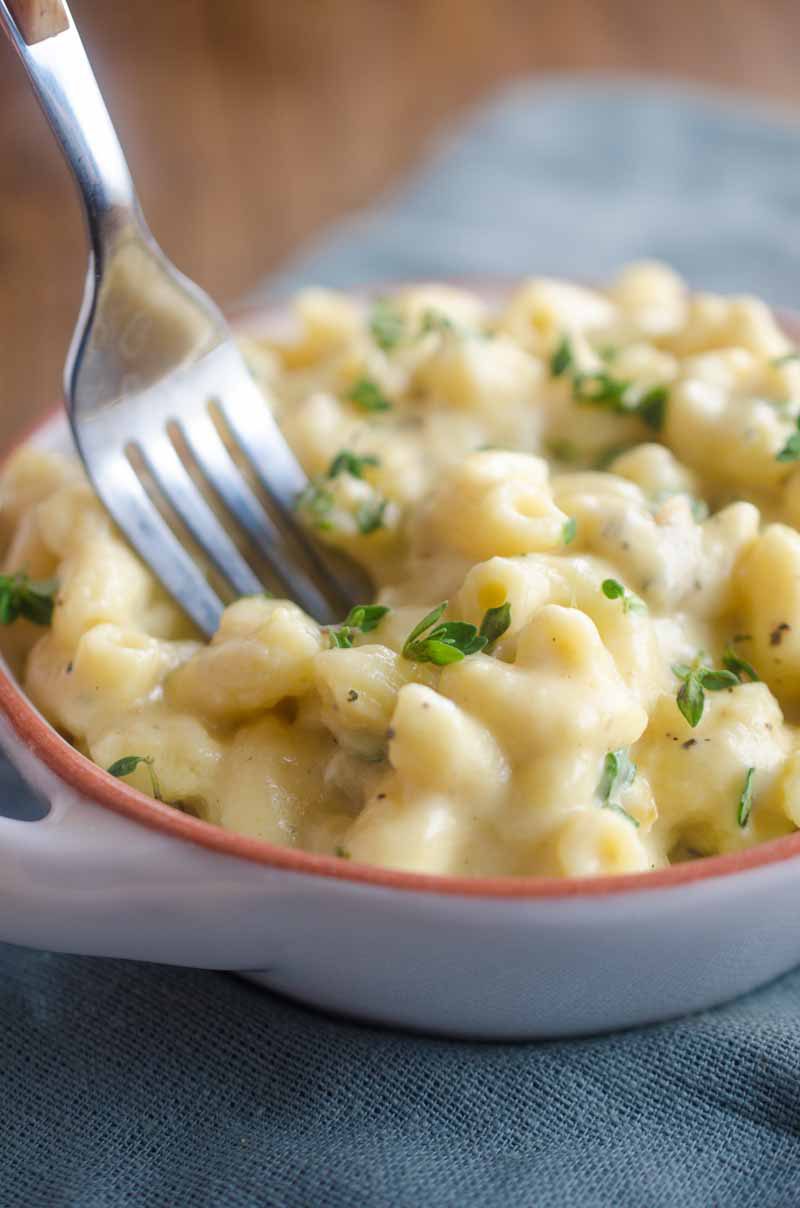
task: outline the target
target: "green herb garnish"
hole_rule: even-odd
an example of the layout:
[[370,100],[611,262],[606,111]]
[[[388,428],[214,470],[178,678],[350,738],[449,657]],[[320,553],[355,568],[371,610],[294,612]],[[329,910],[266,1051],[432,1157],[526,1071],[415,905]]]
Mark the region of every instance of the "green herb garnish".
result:
[[796,422],[796,430],[791,434],[782,448],[775,457],[778,462],[792,462],[800,459],[800,416],[798,416]]
[[384,526],[384,516],[388,501],[383,498],[374,503],[363,503],[357,508],[355,516],[356,522],[359,532],[363,535],[370,535]]
[[774,367],[778,367],[796,360],[800,360],[800,351],[794,350],[787,353],[770,359],[770,364]]
[[631,397],[633,383],[625,379],[616,378],[606,371],[590,373],[576,373],[573,377],[573,398],[576,403],[605,408],[617,414],[637,416],[651,428],[658,430],[662,427],[668,396],[665,386],[655,386],[646,391],[638,400]]
[[634,781],[636,774],[636,765],[630,760],[627,750],[620,749],[609,753],[605,757],[601,778],[596,791],[603,806],[621,814],[638,828],[640,823],[631,815],[616,801],[611,799]]
[[350,389],[346,396],[347,401],[351,401],[365,411],[374,412],[382,412],[390,410],[392,406],[391,402],[386,398],[378,384],[371,379],[364,377],[357,380]]
[[557,377],[561,376],[574,367],[574,354],[571,341],[568,335],[564,334],[552,355],[550,359],[550,372],[553,377]]
[[343,626],[337,629],[328,629],[329,643],[331,649],[337,648],[346,649],[352,648],[353,644],[352,637],[352,631],[348,626]]
[[508,629],[511,622],[511,607],[510,602],[506,601],[502,604],[488,609],[485,614],[480,627],[479,636],[486,639],[486,648],[492,647]]
[[153,797],[159,801],[163,801],[160,785],[154,766],[154,760],[152,756],[129,755],[120,758],[107,768],[108,773],[117,778],[125,778],[135,771],[140,764],[145,764],[148,769]]
[[319,530],[330,530],[332,526],[330,514],[334,506],[334,499],[330,492],[318,483],[311,482],[300,494],[295,505],[296,509],[306,512],[311,523]]
[[[564,333],[550,358],[549,366],[551,375],[556,378],[571,373],[573,399],[576,403],[601,407],[618,414],[635,415],[651,428],[658,430],[662,429],[668,396],[667,388],[663,385],[653,386],[638,396],[632,381],[614,376],[607,368],[591,372],[582,372],[577,368],[573,346],[570,337]],[[609,366],[619,353],[615,346],[607,346],[599,351],[600,358]]]
[[739,799],[737,813],[737,820],[740,827],[746,826],[751,814],[753,802],[753,786],[755,771],[755,767],[751,767],[747,770],[742,791]]
[[428,662],[443,666],[462,660],[466,656],[480,652],[487,644],[487,638],[481,635],[475,626],[466,622],[454,621],[437,624],[448,605],[448,601],[444,601],[424,617],[409,634],[402,651],[404,657],[417,662]]
[[601,589],[606,598],[612,600],[621,599],[623,606],[623,612],[645,613],[647,609],[645,602],[639,597],[625,588],[618,580],[607,578],[601,583]]
[[[297,509],[305,511],[311,523],[319,530],[330,530],[333,526],[329,516],[335,505],[334,497],[324,484],[345,472],[356,478],[362,479],[365,466],[379,466],[379,459],[372,455],[359,455],[344,448],[332,460],[324,480],[313,481],[301,492],[295,505]],[[356,510],[355,519],[359,532],[368,535],[383,526],[383,520],[388,501],[380,497],[376,502],[362,503]]]
[[602,775],[597,788],[597,793],[602,802],[608,802],[615,791],[619,791],[632,782],[636,774],[636,766],[630,759],[626,750],[620,749],[606,755],[604,762]]
[[341,845],[337,845],[335,848],[335,854],[338,858],[345,859],[350,859],[351,855],[350,851]]
[[736,675],[740,682],[744,682],[744,676],[752,682],[760,682],[760,678],[751,663],[744,659],[729,645],[725,649],[722,660],[723,666],[729,671]]
[[638,829],[640,825],[638,820],[626,810],[618,802],[607,802],[603,807],[611,810],[621,815],[635,827]]
[[656,386],[647,391],[639,400],[635,410],[644,423],[658,432],[663,426],[664,419],[668,397],[667,389],[662,386]]
[[571,544],[575,539],[577,532],[577,519],[571,516],[564,524],[562,528],[562,538],[565,545]]
[[11,575],[0,575],[0,623],[7,625],[22,617],[40,626],[47,626],[51,624],[55,596],[58,586],[56,579],[44,580],[33,580],[24,572],[17,572]]
[[372,310],[369,321],[369,331],[376,344],[385,352],[391,351],[402,341],[405,331],[405,321],[403,316],[392,301],[388,299],[379,299],[375,304]]
[[390,610],[388,606],[378,605],[356,605],[350,612],[345,620],[344,624],[359,629],[364,633],[371,632],[376,629],[383,618]]
[[349,648],[353,645],[352,636],[354,630],[359,630],[363,633],[371,632],[376,629],[382,619],[390,610],[387,606],[377,605],[356,605],[351,609],[340,628],[328,630],[331,647]]
[[343,473],[348,473],[355,478],[363,478],[364,468],[368,466],[377,467],[380,463],[379,458],[373,455],[359,455],[347,449],[342,449],[332,460],[327,472],[327,478],[332,479]]
[[447,334],[451,333],[455,330],[455,326],[452,320],[443,312],[434,308],[427,308],[422,315],[420,323],[420,337],[435,332],[441,334]]
[[626,396],[631,387],[631,381],[616,378],[603,369],[597,372],[585,373],[576,373],[573,378],[573,397],[576,402],[606,408],[615,412],[626,414],[636,409],[626,402]]
[[706,691],[721,691],[738,686],[741,682],[739,676],[730,669],[716,671],[704,662],[704,657],[702,653],[695,658],[691,665],[683,664],[675,664],[672,668],[673,672],[682,683],[677,695],[678,708],[690,726],[694,728],[700,721],[704,712]]

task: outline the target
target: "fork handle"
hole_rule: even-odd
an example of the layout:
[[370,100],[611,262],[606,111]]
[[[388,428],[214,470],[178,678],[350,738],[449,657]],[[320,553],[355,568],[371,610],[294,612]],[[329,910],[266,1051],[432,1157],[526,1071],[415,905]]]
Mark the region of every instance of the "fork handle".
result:
[[69,29],[69,20],[61,0],[7,0],[8,7],[26,44],[30,46]]
[[142,221],[129,169],[81,41],[64,0],[0,0],[0,22],[21,59],[39,102],[73,173],[83,201],[93,256],[97,259],[102,257],[105,244],[132,223],[140,227]]

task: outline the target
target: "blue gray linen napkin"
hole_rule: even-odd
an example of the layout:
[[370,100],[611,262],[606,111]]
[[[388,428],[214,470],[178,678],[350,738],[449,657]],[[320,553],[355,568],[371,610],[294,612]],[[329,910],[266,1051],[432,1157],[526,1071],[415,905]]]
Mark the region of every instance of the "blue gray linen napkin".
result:
[[[673,1208],[685,1205],[768,1208],[800,1203],[800,972],[730,1006],[690,1019],[610,1037],[521,1045],[455,1043],[374,1030],[323,1017],[225,975],[0,947],[0,1204],[9,1208],[96,1208],[131,1203],[140,1208],[215,1205],[279,1208]],[[264,289],[262,297],[312,281],[331,284],[466,274],[515,275],[533,270],[602,278],[631,256],[664,256],[701,286],[754,291],[785,305],[800,297],[800,127],[765,112],[660,86],[564,81],[516,87],[482,109],[411,184],[377,208],[345,224]],[[0,788],[8,811],[23,817],[31,806],[11,769],[0,765]]]

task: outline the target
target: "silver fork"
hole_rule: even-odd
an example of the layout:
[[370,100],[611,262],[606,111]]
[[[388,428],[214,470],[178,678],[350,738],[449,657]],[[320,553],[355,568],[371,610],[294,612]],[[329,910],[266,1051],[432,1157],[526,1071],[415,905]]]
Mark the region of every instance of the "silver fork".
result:
[[[65,393],[75,442],[94,489],[125,535],[171,594],[205,634],[216,630],[225,597],[257,594],[265,586],[253,567],[268,568],[282,590],[324,624],[342,618],[357,599],[369,599],[369,585],[360,571],[322,558],[293,516],[293,507],[308,480],[279,430],[234,341],[222,315],[206,294],[177,270],[155,243],[142,216],[126,161],[67,5],[61,0],[0,0],[0,20],[21,58],[37,96],[77,182],[88,225],[90,261],[82,308],[65,367]],[[176,516],[185,528],[202,554],[199,563],[173,528]],[[271,502],[269,512],[237,462],[240,457]],[[204,556],[225,585],[216,590],[201,565]]]

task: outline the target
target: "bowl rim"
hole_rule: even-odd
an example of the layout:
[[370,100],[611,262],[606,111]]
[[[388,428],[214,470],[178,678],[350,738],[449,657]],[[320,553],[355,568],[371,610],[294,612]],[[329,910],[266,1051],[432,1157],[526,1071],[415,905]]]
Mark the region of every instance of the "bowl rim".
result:
[[[217,853],[280,870],[387,889],[450,896],[507,900],[594,899],[616,894],[670,889],[760,869],[800,857],[800,831],[737,852],[703,858],[658,870],[581,878],[529,877],[472,877],[422,873],[362,864],[346,859],[276,845],[265,840],[242,835],[185,814],[142,793],[109,774],[69,744],[38,711],[4,665],[0,664],[0,712],[19,741],[65,784],[101,808],[107,808],[137,824]],[[289,299],[262,303],[243,303],[227,310],[233,325],[243,332],[265,324],[270,315],[285,314]],[[57,404],[15,435],[0,451],[0,469],[21,446],[63,417],[63,404]],[[449,283],[488,292],[506,290],[515,280],[451,279]],[[398,281],[349,287],[345,292],[361,297],[403,288],[408,282]],[[774,307],[780,322],[800,335],[800,315]]]

